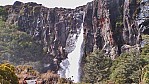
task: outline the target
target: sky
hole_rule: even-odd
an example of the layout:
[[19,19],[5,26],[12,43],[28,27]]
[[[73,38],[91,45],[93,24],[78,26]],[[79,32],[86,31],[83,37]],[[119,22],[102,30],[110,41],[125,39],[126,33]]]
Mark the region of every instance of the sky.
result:
[[7,5],[11,5],[16,1],[26,2],[24,3],[29,2],[35,2],[39,4],[43,4],[41,5],[51,8],[58,7],[69,8],[73,8],[87,4],[87,2],[91,2],[93,0],[0,0],[0,5],[2,6]]

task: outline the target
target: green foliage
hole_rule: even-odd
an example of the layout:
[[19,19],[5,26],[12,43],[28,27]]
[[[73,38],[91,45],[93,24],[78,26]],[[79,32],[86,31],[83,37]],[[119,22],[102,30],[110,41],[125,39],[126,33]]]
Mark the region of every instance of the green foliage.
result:
[[143,68],[141,78],[143,79],[141,79],[143,83],[148,84],[149,82],[149,64],[147,65]]
[[132,83],[139,83],[140,75],[140,70],[142,62],[141,58],[138,57],[132,54],[128,54],[127,53],[123,54],[115,60],[114,61],[112,65],[111,70],[110,80],[117,84],[121,84]]
[[8,15],[5,9],[1,6],[0,7],[0,18],[3,18],[1,19],[6,20],[7,15]]
[[42,57],[42,45],[34,41],[32,37],[26,33],[24,32],[18,31],[16,27],[13,25],[8,25],[8,24],[6,25],[4,21],[0,20],[0,31],[1,29],[0,34],[0,61],[2,62],[4,60],[9,60],[7,61],[12,62],[16,64],[25,63],[31,61],[39,61]]
[[116,28],[118,28],[122,26],[123,24],[123,18],[121,13],[120,16],[117,17],[116,22]]
[[149,55],[149,44],[148,44],[144,46],[141,53],[143,55]]
[[83,69],[84,72],[83,81],[89,83],[89,82],[93,82],[95,83],[100,82],[107,79],[109,75],[109,67],[111,66],[112,62],[110,58],[109,57],[105,57],[101,52],[97,50],[98,51],[95,51],[88,56],[87,56],[85,65]]
[[142,35],[142,36],[144,43],[144,47],[142,49],[141,55],[149,55],[149,35]]
[[143,68],[142,67],[141,81],[142,83],[147,84],[149,83],[149,44],[148,46],[149,40],[149,35],[143,35],[143,37],[142,35],[143,39],[146,43],[144,47],[142,48],[141,57],[144,62],[143,63],[144,66],[142,66]]
[[[142,48],[142,51],[140,55],[136,55],[135,53],[124,53],[122,54],[114,60],[112,61],[107,57],[104,56],[101,52],[97,51],[95,51],[86,57],[86,62],[83,69],[84,74],[83,78],[83,82],[88,82],[86,83],[92,82],[97,83],[106,84],[110,81],[113,84],[129,84],[133,83],[138,84],[140,83],[147,84],[149,83],[149,45],[144,45],[146,46]],[[112,62],[112,66],[111,64]]]
[[121,27],[123,24],[121,21],[120,22],[116,22],[116,27]]
[[143,42],[144,41],[145,41],[147,45],[149,42],[149,35],[142,35]]
[[0,84],[2,83],[3,84],[18,84],[18,79],[16,75],[15,74],[15,67],[7,63],[3,64],[0,64]]
[[149,82],[146,82],[149,80],[148,75],[149,73],[148,72],[149,56],[147,51],[149,50],[149,46],[145,45],[147,46],[143,48],[142,51],[141,55],[137,56],[134,54],[129,54],[125,53],[120,56],[121,57],[116,58],[116,60],[114,60],[111,68],[110,80],[117,84],[135,83],[137,83],[137,84],[141,82],[144,82],[145,84]]

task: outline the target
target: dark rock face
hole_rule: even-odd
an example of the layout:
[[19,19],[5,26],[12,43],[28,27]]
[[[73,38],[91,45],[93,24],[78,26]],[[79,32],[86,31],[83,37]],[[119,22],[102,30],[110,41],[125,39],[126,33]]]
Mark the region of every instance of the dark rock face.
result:
[[[74,41],[77,39],[72,39],[73,34],[79,34],[77,30],[80,28],[82,21],[83,23],[83,16],[85,11],[84,26],[84,42],[85,44],[84,49],[85,55],[91,52],[95,49],[99,49],[104,51],[105,55],[109,56],[113,59],[117,56],[123,52],[127,52],[132,50],[137,51],[141,50],[139,48],[141,39],[140,28],[139,30],[138,22],[135,20],[137,15],[136,11],[138,10],[139,4],[138,0],[95,0],[91,2],[90,2],[86,5],[78,7],[76,9],[54,8],[48,8],[44,7],[40,4],[34,3],[32,2],[28,3],[16,2],[11,6],[5,6],[5,8],[8,12],[8,17],[7,22],[10,24],[14,24],[18,26],[20,31],[22,31],[26,32],[31,35],[36,41],[41,43],[45,52],[45,56],[47,56],[53,59],[55,58],[59,62],[67,57],[67,54],[71,52],[74,48],[75,46]],[[48,61],[44,60],[45,63],[49,63]]]
[[73,36],[73,34],[77,34],[78,36],[79,32],[77,30],[80,28],[81,24],[83,21],[83,6],[78,7],[75,9],[56,8],[47,8],[39,4],[31,2],[27,3],[24,3],[17,1],[11,6],[5,6],[5,8],[8,12],[8,17],[7,21],[9,24],[13,24],[17,25],[19,30],[22,31],[27,32],[27,34],[31,35],[35,40],[43,45],[43,50],[45,51],[45,55],[43,59],[43,63],[50,63],[48,59],[58,59],[58,64],[61,60],[66,58],[68,53],[72,51],[75,46],[74,42],[75,42],[76,39],[71,40],[71,36]]
[[[85,52],[87,53],[92,52],[94,48],[97,49],[97,48],[102,50],[106,52],[104,53],[110,56],[114,59],[117,55],[123,52],[131,51],[131,47],[135,47],[138,52],[139,50],[139,49],[141,38],[140,30],[138,24],[139,23],[135,20],[136,18],[135,12],[139,6],[139,2],[138,4],[137,0],[130,0],[132,1],[126,0],[95,0],[92,2],[87,4],[86,8],[85,12],[86,11],[84,27],[85,37],[86,38],[85,43]],[[129,47],[129,48],[125,46],[126,45],[131,46]]]

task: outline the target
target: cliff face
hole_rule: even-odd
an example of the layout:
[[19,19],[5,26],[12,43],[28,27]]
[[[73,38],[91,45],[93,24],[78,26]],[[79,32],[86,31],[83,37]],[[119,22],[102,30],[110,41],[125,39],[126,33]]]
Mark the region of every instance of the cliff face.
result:
[[65,50],[66,47],[70,47],[72,44],[68,41],[67,40],[68,38],[71,39],[71,34],[78,34],[77,29],[80,28],[82,20],[83,20],[83,6],[75,9],[55,8],[48,8],[44,7],[40,4],[29,2],[31,3],[24,3],[16,1],[12,6],[5,6],[5,8],[8,12],[9,13],[7,21],[9,24],[13,24],[17,25],[19,30],[22,31],[26,32],[31,35],[32,35],[34,39],[42,44],[43,44],[43,48],[47,54],[45,55],[52,56],[55,58],[63,59],[66,58],[67,54],[68,53],[72,51],[73,49],[70,48],[70,50]]
[[[95,0],[92,2],[90,2],[86,5],[78,7],[76,9],[54,8],[47,8],[39,4],[31,2],[29,3],[16,2],[11,6],[5,6],[5,8],[9,14],[7,20],[8,23],[17,25],[19,30],[22,31],[26,32],[31,35],[35,40],[43,45],[43,49],[45,52],[45,56],[47,57],[43,58],[43,63],[48,63],[48,60],[52,58],[53,59],[57,60],[57,58],[59,63],[61,60],[66,58],[68,54],[69,53],[74,49],[75,45],[75,40],[76,40],[79,33],[78,29],[80,28],[82,21],[83,23],[83,16],[85,11],[84,26],[84,44],[85,42],[84,48],[85,56],[91,52],[95,49],[99,49],[104,51],[105,55],[109,56],[113,59],[117,56],[123,52],[134,51],[138,51],[139,53],[140,47],[141,36],[140,31],[139,24],[136,18],[139,12],[139,0]],[[75,34],[77,33],[76,38],[71,37]]]
[[139,3],[138,0],[99,0],[95,0],[91,3],[88,3],[85,11],[86,11],[85,21],[84,25],[85,37],[86,38],[85,43],[85,49],[86,53],[92,52],[94,49],[98,49],[97,48],[102,50],[106,52],[104,53],[114,59],[117,55],[123,52],[133,51],[137,51],[139,52],[140,41],[141,41],[140,29],[138,25],[139,24],[136,17],[138,13],[137,12],[139,7]]
[[[48,64],[56,65],[60,63],[63,59],[67,58],[67,54],[73,51],[75,47],[75,43],[78,37],[78,33],[79,35],[80,31],[78,31],[81,26],[82,21],[83,23],[83,18],[84,12],[83,12],[85,7],[83,6],[78,7],[75,9],[56,8],[47,8],[39,4],[31,2],[27,3],[24,3],[17,1],[12,5],[9,5],[4,7],[7,12],[8,12],[7,23],[16,25],[17,27],[18,25],[18,30],[23,31],[32,36],[35,41],[43,45],[44,55],[42,61],[42,62],[48,66]],[[53,70],[57,70],[57,68],[53,68],[53,65],[52,68]],[[73,37],[75,33],[75,38]],[[50,60],[52,59],[53,61],[51,62]]]

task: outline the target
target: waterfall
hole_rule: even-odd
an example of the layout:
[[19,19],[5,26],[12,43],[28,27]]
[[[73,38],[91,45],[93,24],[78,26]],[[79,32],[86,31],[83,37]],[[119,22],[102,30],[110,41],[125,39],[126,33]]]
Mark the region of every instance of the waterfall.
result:
[[76,45],[75,49],[70,53],[68,54],[68,58],[62,61],[60,64],[61,69],[58,71],[58,73],[60,76],[61,77],[65,78],[69,78],[75,82],[76,83],[80,81],[80,76],[81,72],[80,68],[80,64],[83,53],[82,48],[83,50],[82,46],[83,40],[83,23],[82,21],[81,28],[80,27],[81,31],[78,37],[77,41],[75,45]]
[[[83,28],[82,29],[81,27],[81,32],[78,38],[78,40],[76,44],[76,48],[75,48],[73,52],[72,50],[72,52],[68,54],[68,60],[70,64],[67,71],[69,72],[65,72],[68,74],[66,74],[66,78],[71,78],[71,79],[75,81],[73,82],[79,82],[80,74],[79,70],[80,66],[80,62],[82,57],[82,53],[81,48],[82,50],[83,36]],[[82,27],[83,27],[83,23],[82,22]]]

